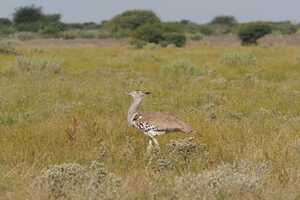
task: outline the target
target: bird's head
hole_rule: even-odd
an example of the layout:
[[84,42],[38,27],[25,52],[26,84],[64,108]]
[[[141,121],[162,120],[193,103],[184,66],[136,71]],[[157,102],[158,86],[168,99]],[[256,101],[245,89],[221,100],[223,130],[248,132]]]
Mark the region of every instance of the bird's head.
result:
[[133,97],[133,99],[141,99],[146,96],[152,93],[144,91],[138,90],[136,91],[134,91],[127,93],[129,96]]

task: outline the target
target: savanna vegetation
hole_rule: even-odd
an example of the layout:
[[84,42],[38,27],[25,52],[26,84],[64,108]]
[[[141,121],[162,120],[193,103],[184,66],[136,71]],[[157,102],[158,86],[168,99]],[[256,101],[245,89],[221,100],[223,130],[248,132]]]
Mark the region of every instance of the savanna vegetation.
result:
[[[266,47],[261,45],[249,47],[200,44],[184,48],[162,48],[158,45],[147,45],[142,49],[136,49],[126,45],[99,46],[95,44],[63,44],[50,45],[26,42],[2,45],[0,51],[0,109],[0,199],[207,199],[299,199],[300,189],[299,94],[300,76],[299,47],[288,46]],[[149,90],[154,94],[145,99],[142,110],[172,112],[192,125],[196,132],[190,135],[174,133],[160,137],[161,151],[153,151],[151,155],[146,155],[147,137],[127,126],[126,113],[131,100],[125,93],[137,89]]]
[[[101,23],[80,23],[68,24],[61,22],[60,14],[45,14],[42,8],[34,6],[17,8],[12,19],[0,18],[0,49],[0,200],[75,199],[172,199],[176,200],[195,199],[219,200],[223,199],[296,200],[300,198],[300,43],[296,33],[299,26],[288,22],[254,22],[241,24],[232,16],[218,16],[209,23],[201,25],[187,20],[176,22],[163,22],[153,11],[139,10],[127,11]],[[191,125],[196,132],[190,134],[172,133],[158,137],[161,148],[147,154],[148,137],[127,126],[127,110],[132,100],[125,93],[138,89],[151,91],[152,95],[145,98],[141,110],[146,111],[159,111],[173,113]],[[213,41],[205,39],[209,35],[239,35],[241,40]],[[275,41],[261,40],[266,34],[281,35]],[[295,34],[286,41],[278,42],[283,34]],[[94,40],[70,40],[78,38],[86,38]],[[115,38],[95,41],[95,38]]]
[[12,15],[12,19],[6,18],[0,18],[0,38],[16,38],[22,40],[29,40],[41,38],[51,38],[74,39],[78,38],[91,39],[116,38],[129,38],[132,44],[136,47],[140,48],[144,46],[148,43],[155,43],[165,47],[169,45],[174,45],[178,47],[184,46],[187,40],[201,40],[205,37],[209,36],[232,35],[238,35],[243,45],[255,44],[259,38],[271,33],[275,35],[288,35],[298,33],[299,25],[290,21],[274,22],[257,22],[239,23],[237,19],[233,16],[220,15],[213,18],[210,22],[203,24],[199,24],[188,20],[174,21],[162,21],[152,10],[129,10],[119,14],[109,19],[98,23],[94,22],[76,23],[64,23],[61,19],[61,14],[57,13],[51,14],[45,13],[42,7],[38,7],[33,5],[16,8]]

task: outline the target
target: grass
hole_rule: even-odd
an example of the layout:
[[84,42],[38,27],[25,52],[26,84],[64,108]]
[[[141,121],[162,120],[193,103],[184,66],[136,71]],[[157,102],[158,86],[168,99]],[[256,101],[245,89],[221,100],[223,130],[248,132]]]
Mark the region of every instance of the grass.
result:
[[[299,55],[298,47],[284,46],[276,46],[271,48],[253,47],[232,47],[201,45],[184,48],[159,48],[133,49],[126,46],[109,46],[77,45],[72,47],[61,44],[57,46],[40,46],[39,51],[26,45],[16,46],[16,51],[21,53],[29,67],[40,70],[31,70],[31,74],[18,67],[20,60],[16,55],[0,54],[0,199],[48,199],[52,195],[34,189],[31,184],[46,171],[73,163],[85,169],[94,161],[103,163],[110,173],[121,179],[119,187],[93,192],[104,199],[189,199],[199,197],[210,199],[295,199],[300,198],[300,158],[299,145],[300,129],[299,123],[300,105],[300,65],[297,59]],[[141,109],[145,111],[161,111],[174,113],[195,128],[197,134],[185,136],[179,133],[161,136],[159,140],[162,149],[149,157],[145,154],[148,138],[126,125],[126,113],[131,100],[125,93],[137,89],[150,90],[154,94],[146,98]],[[220,62],[227,52],[237,52],[255,56],[256,64],[250,67],[225,65]],[[162,70],[165,66],[171,67],[179,58],[206,72],[198,75],[186,73],[175,73]],[[83,193],[78,193],[74,190],[65,192],[74,199],[86,199]],[[51,70],[52,63],[59,64],[59,70]],[[46,65],[46,70],[41,70],[40,65]],[[192,136],[194,140],[181,140]]]

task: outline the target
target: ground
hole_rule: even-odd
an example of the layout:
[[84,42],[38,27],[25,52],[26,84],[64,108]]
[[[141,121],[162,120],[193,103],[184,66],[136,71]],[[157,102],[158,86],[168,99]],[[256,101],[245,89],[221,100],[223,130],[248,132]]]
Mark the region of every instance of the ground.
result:
[[[53,191],[53,186],[45,184],[37,188],[32,185],[41,177],[51,182],[51,170],[71,167],[71,171],[75,169],[94,180],[97,176],[89,171],[91,163],[99,163],[104,166],[111,180],[117,176],[118,181],[110,181],[97,193],[103,199],[270,199],[300,199],[300,54],[299,45],[286,42],[275,44],[269,40],[264,44],[248,47],[242,47],[235,41],[230,39],[223,42],[212,40],[188,44],[186,48],[160,48],[155,45],[149,45],[142,49],[135,49],[129,46],[126,41],[80,41],[46,40],[11,43],[17,53],[0,54],[0,199],[33,199],[66,198],[72,194],[72,199],[84,199],[93,192],[86,194],[69,191]],[[125,93],[138,89],[151,91],[152,95],[145,98],[141,110],[146,111],[162,111],[174,114],[188,123],[197,131],[193,134],[171,133],[158,138],[162,148],[160,152],[153,152],[150,156],[145,153],[149,139],[134,129],[128,127],[126,117],[131,100]],[[74,183],[57,176],[56,170],[55,181],[59,180],[62,188]]]

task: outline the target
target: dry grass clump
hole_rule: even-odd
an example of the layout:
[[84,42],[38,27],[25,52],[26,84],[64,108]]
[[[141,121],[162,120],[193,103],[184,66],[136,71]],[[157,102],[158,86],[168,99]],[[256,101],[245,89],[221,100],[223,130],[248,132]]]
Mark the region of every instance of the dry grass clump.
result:
[[225,53],[221,56],[220,63],[223,64],[231,66],[255,66],[257,62],[257,58],[256,57],[253,53],[235,52],[228,52],[230,53]]
[[246,161],[241,161],[240,163],[230,164],[225,164],[219,165],[216,169],[206,170],[201,173],[197,174],[190,173],[181,177],[176,178],[175,183],[175,188],[174,190],[178,199],[222,199],[244,197],[250,197],[255,198],[260,195],[263,184],[264,177],[270,169],[267,162],[256,164]]
[[89,167],[85,167],[75,163],[68,164],[56,165],[49,167],[48,169],[42,170],[41,175],[35,178],[32,185],[31,194],[33,198],[38,199],[42,197],[52,198],[57,199],[66,199],[73,198],[80,199],[84,198],[91,199],[96,199],[96,197],[104,197],[101,199],[110,199],[116,197],[117,193],[117,188],[119,188],[121,179],[113,174],[107,171],[103,164],[96,161],[93,161]]
[[204,69],[201,68],[196,65],[189,60],[183,59],[178,59],[168,64],[162,65],[161,67],[161,71],[166,74],[182,75],[193,76],[199,76],[205,74],[205,73]]
[[1,40],[0,45],[0,55],[17,55],[19,54],[15,47],[11,44],[13,43],[7,42],[2,42]]
[[[300,179],[299,127],[300,67],[294,60],[299,54],[299,47],[283,46],[271,48],[224,46],[217,43],[192,45],[184,48],[130,49],[121,45],[88,45],[82,41],[72,42],[48,40],[25,42],[15,48],[25,56],[16,61],[14,55],[0,54],[0,199],[11,200],[59,198],[80,199],[173,199],[237,199],[294,200],[299,197]],[[124,93],[138,89],[149,90],[154,94],[146,98],[141,108],[142,112],[155,111],[173,113],[191,125],[196,132],[191,135],[176,133],[166,134],[157,138],[162,149],[148,156],[146,152],[148,137],[127,126],[126,115],[131,100]],[[246,67],[238,63],[236,68],[220,62],[220,56],[227,52],[252,53],[256,58],[256,66]],[[37,185],[28,190],[33,177],[38,177],[34,181]],[[197,76],[191,69],[201,70],[203,76]],[[55,63],[59,64],[60,73],[55,74]],[[163,73],[162,66],[171,66]],[[58,165],[56,163],[76,163]]]
[[18,57],[14,66],[17,72],[28,73],[43,73],[41,72],[47,73],[51,73],[56,74],[60,73],[61,69],[61,63],[45,59],[37,59],[22,57]]

